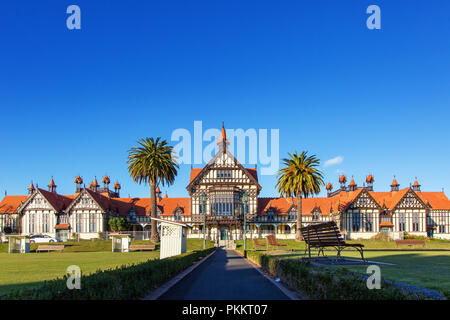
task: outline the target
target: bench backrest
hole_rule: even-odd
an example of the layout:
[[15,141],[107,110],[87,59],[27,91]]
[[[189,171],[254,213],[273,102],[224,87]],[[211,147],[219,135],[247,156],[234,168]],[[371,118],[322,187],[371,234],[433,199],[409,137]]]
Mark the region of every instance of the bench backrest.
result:
[[259,240],[254,238],[252,239],[254,244],[254,245],[258,246],[262,246],[262,245],[259,241]]
[[316,224],[304,227],[300,229],[302,235],[305,242],[312,246],[329,245],[344,245],[346,244],[341,234],[339,229],[334,221],[330,221],[324,223]]
[[421,245],[425,244],[425,240],[395,240],[396,244],[409,244],[413,245],[416,244]]
[[278,243],[277,244],[276,239],[274,235],[270,235],[266,236],[266,237],[269,244],[270,245],[277,245]]
[[37,249],[40,250],[62,250],[64,249],[64,245],[39,245]]
[[155,245],[130,245],[130,247],[135,248],[155,248]]

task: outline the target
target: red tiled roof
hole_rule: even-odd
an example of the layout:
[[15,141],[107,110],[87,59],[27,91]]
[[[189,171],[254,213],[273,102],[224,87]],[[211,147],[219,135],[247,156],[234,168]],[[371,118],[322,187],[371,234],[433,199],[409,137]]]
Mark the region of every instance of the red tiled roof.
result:
[[66,196],[60,195],[54,192],[50,192],[39,188],[39,191],[43,196],[50,204],[53,208],[58,211],[58,212],[63,210],[68,207],[73,200],[75,196]]
[[450,209],[450,201],[447,197],[443,192],[417,192],[418,196],[422,199],[422,201],[426,203],[428,201],[429,205],[433,208],[431,209],[440,210]]
[[396,179],[394,177],[393,183],[392,181],[392,186],[398,186],[399,185]]
[[69,224],[59,224],[55,226],[55,229],[69,229]]
[[15,213],[20,205],[27,200],[28,196],[5,196],[1,202],[0,203],[0,214],[11,213]]
[[356,184],[353,178],[352,179],[349,185],[349,186],[353,186],[356,185]]
[[380,225],[381,227],[385,226],[389,227],[393,227],[393,226],[392,222],[381,222]]
[[197,176],[200,172],[201,172],[202,168],[193,168],[191,169],[190,178],[190,182],[192,182]]

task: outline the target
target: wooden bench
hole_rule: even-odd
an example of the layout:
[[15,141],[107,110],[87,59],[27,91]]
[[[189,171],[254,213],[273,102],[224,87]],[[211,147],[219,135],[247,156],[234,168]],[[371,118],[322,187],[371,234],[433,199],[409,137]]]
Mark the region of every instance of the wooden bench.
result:
[[268,235],[267,237],[266,235],[267,243],[267,252],[269,252],[270,246],[274,247],[278,247],[287,246],[287,244],[282,244],[278,243],[277,239],[276,239],[275,235]]
[[129,248],[130,251],[140,251],[147,250],[152,251],[156,249],[156,246],[154,245],[130,245]]
[[311,258],[311,248],[318,248],[318,256],[320,256],[321,251],[323,256],[325,256],[324,251],[324,247],[334,247],[337,251],[337,258],[341,258],[341,251],[348,247],[356,249],[360,254],[363,261],[366,262],[363,253],[364,244],[352,244],[346,243],[339,229],[334,221],[329,222],[321,223],[303,227],[300,230],[304,240],[306,242],[307,246],[305,250],[305,255],[307,250],[310,258]]
[[395,240],[397,247],[401,245],[413,246],[414,245],[420,245],[425,246],[425,240]]
[[36,248],[36,252],[45,251],[49,252],[52,251],[58,251],[62,252],[64,249],[64,245],[39,245],[37,249]]
[[257,247],[264,247],[265,245],[259,242],[259,240],[255,238],[252,239],[255,250]]

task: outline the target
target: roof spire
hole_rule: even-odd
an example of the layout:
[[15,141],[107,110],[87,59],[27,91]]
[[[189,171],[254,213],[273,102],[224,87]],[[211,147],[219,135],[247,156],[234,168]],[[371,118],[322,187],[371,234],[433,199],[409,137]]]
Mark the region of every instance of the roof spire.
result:
[[224,154],[226,151],[227,146],[229,143],[229,141],[226,136],[226,131],[224,127],[224,122],[222,122],[222,126],[220,139],[216,141],[218,142],[217,143],[221,149],[221,150]]

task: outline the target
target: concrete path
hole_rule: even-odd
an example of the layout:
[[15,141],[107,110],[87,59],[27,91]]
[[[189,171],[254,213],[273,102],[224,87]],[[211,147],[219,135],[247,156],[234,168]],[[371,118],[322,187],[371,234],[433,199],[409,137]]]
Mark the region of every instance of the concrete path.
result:
[[290,300],[281,290],[262,275],[242,257],[232,250],[226,250],[218,249],[216,253],[174,286],[159,298],[161,300]]

